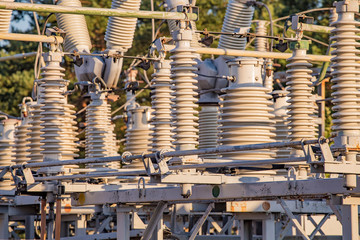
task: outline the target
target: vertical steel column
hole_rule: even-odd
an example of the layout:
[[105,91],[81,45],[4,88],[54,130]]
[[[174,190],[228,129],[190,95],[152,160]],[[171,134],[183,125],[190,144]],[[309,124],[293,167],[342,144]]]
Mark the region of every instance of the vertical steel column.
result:
[[262,240],[271,240],[275,239],[275,221],[274,216],[273,214],[269,214],[267,219],[262,220]]
[[129,214],[130,210],[128,209],[122,209],[121,206],[117,206],[116,210],[117,214],[117,240],[130,240],[130,218]]
[[[198,143],[198,132],[197,125],[198,118],[196,115],[198,114],[196,101],[197,91],[196,93],[197,88],[196,83],[197,83],[195,71],[197,70],[194,52],[194,49],[191,48],[192,32],[184,21],[180,21],[180,29],[173,34],[173,38],[176,43],[176,48],[170,51],[174,54],[169,58],[173,60],[171,63],[171,75],[174,93],[173,94],[174,98],[172,100],[174,104],[173,107],[173,115],[174,137],[175,142],[173,142],[176,150],[184,150],[195,149]],[[182,159],[182,163],[189,162],[198,162],[197,156],[190,156]]]
[[341,206],[342,222],[343,238],[341,239],[346,240],[350,240],[359,239],[359,222],[358,205],[357,205],[351,204],[353,205],[345,205]]
[[9,224],[9,217],[7,213],[0,213],[0,239],[9,239],[9,230],[8,232]]

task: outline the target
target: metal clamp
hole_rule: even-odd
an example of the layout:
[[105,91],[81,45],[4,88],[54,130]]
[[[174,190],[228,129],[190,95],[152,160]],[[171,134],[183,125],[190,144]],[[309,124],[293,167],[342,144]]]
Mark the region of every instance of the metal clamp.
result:
[[[139,198],[143,197],[142,196],[146,197],[146,191],[145,184],[145,180],[142,176],[141,178],[139,178],[138,182]],[[141,180],[143,182],[143,186],[141,190],[140,185]]]
[[170,171],[166,162],[166,160],[164,156],[164,152],[165,153],[170,151],[167,149],[163,149],[157,152],[156,151],[155,158],[157,163],[159,167],[160,172],[161,174],[165,174],[169,172]]
[[131,164],[132,162],[132,160],[128,160],[125,158],[132,156],[132,154],[130,152],[126,151],[121,155],[121,160],[123,164]]

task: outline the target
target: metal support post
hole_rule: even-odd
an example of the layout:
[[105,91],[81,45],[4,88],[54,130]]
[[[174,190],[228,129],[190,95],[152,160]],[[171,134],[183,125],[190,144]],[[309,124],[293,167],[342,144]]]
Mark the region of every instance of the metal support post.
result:
[[350,205],[343,205],[341,208],[342,218],[343,240],[350,240],[359,239],[359,222],[358,217],[359,219],[358,212],[358,205],[352,204]]
[[75,230],[76,236],[85,236],[86,234],[86,215],[80,214],[82,215],[79,215],[75,223]]
[[34,220],[34,215],[29,215],[31,216],[26,216],[25,219],[25,239],[35,239],[35,231],[34,222],[35,218]]
[[41,201],[41,238],[39,239],[44,240],[46,239],[46,198],[42,198]]
[[121,206],[117,206],[117,240],[130,240],[130,219],[129,215],[130,209],[126,208],[122,208]]
[[269,218],[263,220],[262,223],[262,239],[265,240],[270,240],[275,239],[275,223],[274,216],[273,214],[269,214]]
[[192,230],[191,231],[191,237],[190,235],[189,240],[194,240],[200,229],[206,220],[212,210],[215,206],[214,207],[214,203],[210,203],[206,210],[202,216],[196,223]]
[[167,206],[166,202],[160,201],[157,206],[149,222],[147,227],[144,232],[142,237],[141,240],[150,240],[156,227],[157,227],[160,220],[162,218],[163,212]]
[[47,225],[48,226],[47,231],[47,239],[49,240],[53,240],[54,238],[53,239],[54,222],[54,202],[50,202],[49,205],[49,221]]
[[56,200],[56,212],[55,229],[55,240],[60,240],[61,230],[61,200],[62,199],[58,198]]
[[9,226],[8,215],[7,213],[1,213],[0,216],[0,239],[8,239],[9,237],[9,229],[8,231]]

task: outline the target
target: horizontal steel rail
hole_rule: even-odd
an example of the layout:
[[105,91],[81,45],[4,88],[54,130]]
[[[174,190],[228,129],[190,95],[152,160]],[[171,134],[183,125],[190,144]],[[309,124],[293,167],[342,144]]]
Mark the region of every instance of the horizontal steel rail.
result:
[[[187,165],[183,165],[169,166],[169,170],[194,169],[212,168],[221,167],[234,167],[263,165],[270,164],[281,164],[295,162],[305,161],[305,158],[301,158],[285,159],[270,159],[260,160],[252,161],[254,160],[245,161],[241,161],[227,162],[227,161],[216,163],[195,164]],[[130,171],[110,172],[104,173],[86,174],[66,175],[60,176],[38,177],[33,178],[37,181],[42,181],[63,180],[81,179],[88,178],[102,178],[124,176],[133,176],[144,175],[148,173],[144,170],[128,170]]]
[[97,8],[87,7],[75,7],[73,6],[69,7],[56,5],[42,4],[19,3],[17,2],[0,2],[0,9],[14,10],[23,11],[28,11],[48,13],[57,13],[70,14],[85,15],[115,17],[141,18],[146,19],[153,19],[176,20],[191,20],[195,21],[199,17],[194,13],[166,12],[156,11],[135,11],[120,9]]
[[1,166],[0,170],[10,167],[14,169],[21,168],[31,168],[59,166],[71,165],[91,163],[101,163],[119,161],[130,161],[138,159],[147,158],[165,157],[166,158],[171,157],[175,157],[196,155],[211,154],[229,152],[233,152],[253,150],[266,149],[272,149],[298,146],[304,144],[304,145],[315,144],[320,141],[317,139],[310,140],[299,141],[285,142],[281,142],[265,143],[245,145],[231,146],[222,146],[215,148],[197,149],[180,151],[158,152],[141,155],[127,156],[122,157],[122,156],[107,157],[97,158],[90,158],[70,160],[58,161],[43,162],[35,163],[19,164],[8,166]]

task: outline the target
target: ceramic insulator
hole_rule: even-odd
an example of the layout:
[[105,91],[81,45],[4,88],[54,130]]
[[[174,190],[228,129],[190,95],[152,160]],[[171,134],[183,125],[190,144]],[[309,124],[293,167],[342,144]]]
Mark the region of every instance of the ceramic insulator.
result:
[[[43,128],[41,125],[42,121],[41,120],[41,114],[42,110],[41,109],[42,105],[41,100],[39,96],[40,95],[41,83],[42,82],[38,81],[38,96],[37,100],[32,106],[32,110],[30,111],[29,128],[30,132],[28,134],[28,139],[29,143],[26,146],[30,148],[26,151],[30,154],[26,156],[29,158],[28,163],[35,163],[42,162],[43,160],[42,148],[40,147],[44,144],[41,142],[43,138],[41,136],[42,134],[41,129]],[[33,168],[36,169],[38,168]]]
[[[12,164],[14,147],[14,136],[15,128],[19,123],[19,121],[14,119],[6,119],[1,122],[0,129],[1,136],[0,139],[0,166],[9,166]],[[8,172],[3,176],[3,180],[0,183],[0,190],[11,190],[14,183],[10,172]]]
[[183,28],[173,34],[173,38],[176,43],[176,47],[171,52],[173,55],[169,58],[173,60],[171,63],[171,76],[173,85],[172,90],[174,90],[172,99],[173,103],[172,111],[174,131],[175,135],[173,136],[175,141],[173,143],[175,146],[176,150],[182,150],[195,149],[196,145],[198,145],[198,131],[197,127],[198,115],[196,100],[197,92],[196,79],[197,75],[193,72],[197,71],[194,51],[191,47],[192,31],[183,29]]
[[[30,133],[30,129],[28,129],[32,126],[29,124],[30,119],[30,115],[26,115],[26,117],[22,112],[22,117],[21,124],[15,128],[15,134],[14,132],[15,140],[15,146],[14,157],[13,162],[15,162],[15,164],[20,164],[27,163],[30,159],[28,156],[28,152],[29,148],[28,144],[30,143],[28,134]],[[26,112],[27,114],[32,110],[30,106],[34,103],[33,102],[30,102],[26,103],[22,103],[22,107],[26,108]]]
[[[256,51],[267,51],[267,39],[265,38],[260,37],[256,37],[255,40],[255,47]],[[256,22],[256,35],[261,35],[266,36],[267,34],[266,21],[261,21],[261,20]]]
[[[68,52],[76,51],[83,52],[89,52],[92,47],[86,21],[84,15],[66,14],[56,14],[56,17],[59,28],[63,30],[66,33],[64,41],[64,50]],[[73,7],[82,7],[80,0],[59,0],[56,4],[60,6]]]
[[[253,6],[247,6],[247,0],[229,0],[226,11],[224,21],[223,20],[222,32],[233,32],[239,28],[246,28],[250,27],[252,21],[254,10]],[[239,38],[235,36],[227,35],[221,35],[218,47],[221,48],[244,50],[246,46],[246,38]]]
[[[277,96],[275,97],[273,109],[274,107],[275,125],[275,136],[274,138],[276,142],[288,142],[289,140],[288,135],[289,137],[289,128],[287,119],[288,117],[288,109],[289,103],[286,101],[289,99],[287,95],[288,95],[288,91],[279,90],[275,90],[272,94]],[[276,154],[276,158],[289,158],[290,154],[290,150],[289,148],[285,148],[283,149],[277,149],[275,150]]]
[[[116,146],[116,139],[114,133],[114,127],[111,121],[111,110],[109,105],[106,99],[105,93],[99,92],[90,92],[91,99],[91,103],[87,106],[86,113],[86,142],[85,153],[87,158],[108,157],[117,155]],[[107,163],[95,163],[86,165],[89,168],[94,168],[98,171],[110,171],[119,168],[119,164],[112,162]]]
[[[12,14],[12,10],[5,10],[1,9],[0,12],[0,33],[8,33],[9,31],[11,19]],[[4,0],[4,2],[14,2],[14,0]]]
[[[146,106],[139,106],[139,107],[129,110],[131,113],[131,117],[130,122],[131,120],[130,128],[126,132],[126,137],[125,150],[129,152],[133,155],[140,155],[144,153],[149,152],[151,143],[151,133],[149,121],[151,113],[151,108]],[[139,160],[134,160],[131,165],[127,165],[127,167],[139,167],[143,168],[143,163]]]
[[[351,11],[347,12],[337,8],[338,16],[338,20],[332,24],[335,28],[332,32],[331,40],[335,41],[331,47],[335,49],[331,54],[335,57],[331,59],[333,63],[332,67],[333,69],[331,82],[333,83],[332,89],[335,91],[332,94],[334,100],[332,101],[334,105],[333,110],[333,125],[332,130],[339,136],[360,136],[360,93],[358,89],[360,88],[359,80],[360,70],[359,72],[360,64],[357,62],[360,60],[359,56],[360,52],[357,48],[360,46],[359,42],[360,38],[358,35],[360,31],[358,27],[360,23],[355,20],[354,15],[355,11]],[[349,1],[353,3],[357,1]]]
[[[273,134],[275,121],[273,120],[271,95],[267,94],[268,90],[262,86],[261,67],[263,60],[251,58],[238,58],[229,62],[230,74],[235,77],[235,81],[231,83],[226,89],[226,93],[220,103],[219,135],[218,144],[226,146],[273,142],[274,132]],[[265,149],[266,150],[247,151],[224,153],[222,155],[222,159],[227,160],[253,160],[270,159],[273,155],[272,151]]]
[[[110,49],[115,49],[121,51],[126,51],[132,47],[133,37],[134,39],[134,34],[137,22],[137,18],[112,17],[109,18],[105,35],[105,39],[107,43],[107,47]],[[140,7],[141,0],[113,0],[111,8],[114,9],[120,9],[125,10],[138,11]]]
[[310,82],[312,70],[309,68],[312,66],[309,62],[305,49],[298,49],[293,51],[293,56],[286,61],[290,62],[286,65],[288,69],[286,72],[287,83],[289,94],[289,98],[288,103],[291,103],[288,107],[289,111],[289,118],[288,118],[290,130],[289,139],[293,141],[299,141],[303,139],[311,139],[315,138],[316,134],[314,114],[314,105],[315,107],[314,99],[312,95],[311,80]]
[[[183,5],[184,6],[189,5],[189,0],[167,0],[166,3],[167,8],[166,6],[167,11],[172,12],[177,12],[177,6]],[[196,22],[194,21],[190,21],[191,26],[193,34],[193,37],[191,42],[191,46],[194,47],[202,47],[200,43],[199,42],[201,39],[201,34],[194,32],[197,31]],[[179,30],[179,27],[176,20],[167,20],[170,32],[171,33],[175,32]]]
[[173,139],[172,137],[171,114],[171,95],[172,91],[170,81],[171,83],[170,74],[171,76],[170,67],[170,60],[162,60],[153,64],[155,71],[152,76],[153,78],[151,82],[152,84],[152,89],[151,93],[152,105],[153,112],[152,113],[153,117],[151,121],[153,126],[152,131],[152,151],[158,151],[162,149],[171,149],[173,145],[172,144]]
[[[199,113],[199,149],[208,148],[215,148],[217,145],[217,131],[218,123],[219,107],[216,105],[203,105],[205,106],[201,106],[201,109]],[[204,155],[200,156],[206,159],[212,159],[216,158],[216,154],[208,154]]]
[[[48,52],[44,57],[46,65],[42,69],[42,74],[40,94],[40,100],[43,105],[41,107],[42,112],[40,114],[42,123],[40,124],[43,128],[40,130],[43,134],[41,136],[43,145],[40,147],[43,149],[42,153],[44,157],[44,161],[49,161],[70,160],[77,156],[77,145],[74,137],[75,123],[74,118],[72,115],[74,112],[68,103],[64,94],[67,88],[68,80],[63,79],[64,73],[64,69],[60,65],[62,58],[62,54],[59,52]],[[42,168],[40,172],[53,173],[63,172],[65,168],[59,167]],[[76,166],[66,166],[67,170]]]

